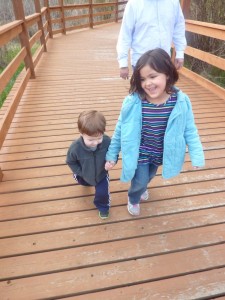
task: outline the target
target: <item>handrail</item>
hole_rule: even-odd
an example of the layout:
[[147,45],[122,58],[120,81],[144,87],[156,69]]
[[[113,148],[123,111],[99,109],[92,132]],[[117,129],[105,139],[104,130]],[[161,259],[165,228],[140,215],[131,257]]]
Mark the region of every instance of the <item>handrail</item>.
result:
[[23,21],[21,20],[18,20],[14,21],[10,23],[3,25],[0,27],[0,35],[3,35],[4,33],[8,34],[9,31],[17,27],[23,23]]
[[23,21],[21,20],[17,20],[19,21],[14,21],[8,24],[4,25],[0,27],[0,46],[2,46],[6,44],[14,38],[18,36],[22,31],[22,27]]
[[223,40],[225,39],[224,34],[225,36],[225,25],[216,24],[198,21],[190,20],[185,20],[186,28],[187,31],[191,32],[196,33],[210,37],[218,39]]
[[[92,28],[100,24],[111,22],[118,22],[122,17],[124,6],[128,0],[120,1],[118,0],[105,3],[95,3],[91,0],[86,4],[64,5],[64,0],[58,0],[58,6],[50,6],[50,0],[44,0],[41,8],[40,0],[34,0],[35,12],[29,16],[25,16],[24,11],[23,0],[12,0],[16,20],[0,27],[0,46],[3,46],[12,41],[14,38],[19,37],[21,45],[21,49],[16,56],[0,76],[0,94],[12,78],[21,64],[24,63],[26,69],[18,76],[16,88],[11,91],[1,109],[4,113],[0,121],[0,149],[4,141],[20,100],[30,78],[35,78],[35,68],[44,51],[47,51],[47,43],[48,39],[59,33],[65,34],[69,31],[88,27]],[[38,24],[38,30],[30,38],[28,32],[30,27],[35,24]],[[78,12],[76,16],[65,16],[65,12],[69,10]],[[36,42],[40,42],[40,45],[32,56],[32,47]],[[59,12],[61,17],[55,19],[50,15]],[[72,22],[77,22],[77,24],[70,26],[66,25]],[[87,23],[82,22],[85,18],[89,19]],[[2,173],[0,168],[0,182],[2,177]],[[111,16],[105,20],[104,16]],[[81,9],[87,10],[84,14]],[[60,28],[53,29],[56,25]],[[99,11],[102,7],[105,11]],[[45,17],[45,23],[43,23],[43,17]]]
[[[186,31],[206,36],[225,41],[225,25],[221,25],[191,20],[186,20]],[[193,47],[187,46],[185,53],[190,56],[198,59],[222,70],[225,70],[225,58],[219,57],[210,53],[208,53]],[[190,70],[186,68],[182,68],[180,72],[184,75],[191,78],[201,85],[209,89],[219,96],[223,99],[225,99],[225,89],[217,85],[209,80]]]
[[[83,4],[70,4],[66,5],[62,4],[49,7],[50,14],[54,12],[58,12],[62,16],[58,18],[51,19],[51,23],[60,27],[56,29],[52,29],[53,36],[54,35],[61,33],[65,34],[69,31],[78,29],[88,27],[92,28],[100,24],[111,22],[117,22],[122,19],[122,15],[124,8],[121,9],[121,5],[125,5],[128,0],[124,1],[113,1],[105,3],[95,3],[91,0],[89,0],[89,3]],[[77,10],[78,15],[80,9],[86,9],[89,11],[79,15],[69,16],[65,16],[65,11]],[[83,24],[78,25],[78,24],[71,26],[67,26],[68,21],[72,22],[73,21],[82,20],[82,15],[84,19],[89,19]],[[98,20],[97,21],[98,17],[103,17],[111,14],[111,18],[107,19]],[[113,9],[105,11],[98,11],[99,9],[104,8],[113,8]]]
[[[0,122],[0,148],[1,148],[20,100],[28,82],[29,78],[35,78],[35,73],[34,69],[41,56],[40,53],[46,50],[46,39],[49,34],[44,35],[42,16],[48,11],[41,12],[39,0],[34,0],[36,11],[34,14],[25,17],[23,4],[22,0],[13,0],[14,13],[17,20],[0,27],[0,45],[5,45],[17,37],[19,37],[21,45],[21,49],[17,55],[0,76],[0,93],[10,81],[16,72],[19,66],[24,63],[27,70],[20,75],[20,83],[18,87],[11,97],[10,101]],[[29,27],[33,26],[34,24],[38,24],[38,31],[33,37],[29,38],[28,31]],[[40,41],[40,45],[37,49],[32,57],[31,50],[33,44],[38,41]]]

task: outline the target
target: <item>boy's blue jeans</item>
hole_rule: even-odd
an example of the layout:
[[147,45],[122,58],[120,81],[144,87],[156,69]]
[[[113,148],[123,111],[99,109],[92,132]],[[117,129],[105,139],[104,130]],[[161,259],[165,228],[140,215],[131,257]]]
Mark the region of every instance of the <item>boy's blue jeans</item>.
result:
[[138,204],[140,201],[141,195],[146,191],[148,183],[152,180],[151,179],[155,177],[158,167],[153,164],[149,163],[151,164],[138,164],[135,174],[132,180],[131,181],[131,185],[128,191],[128,195],[129,201],[132,204]]
[[[105,212],[109,211],[110,203],[109,183],[109,179],[108,175],[95,186],[95,194],[94,203],[97,209],[102,212]],[[86,182],[83,178],[78,175],[74,174],[74,178],[80,185],[87,186],[92,186]]]

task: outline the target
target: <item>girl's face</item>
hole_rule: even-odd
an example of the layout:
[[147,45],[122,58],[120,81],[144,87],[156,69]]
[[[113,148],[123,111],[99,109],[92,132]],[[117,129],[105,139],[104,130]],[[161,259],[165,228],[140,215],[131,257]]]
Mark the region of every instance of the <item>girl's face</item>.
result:
[[168,95],[166,91],[165,92],[167,81],[167,77],[164,73],[159,73],[153,69],[148,65],[147,65],[140,69],[140,72],[141,86],[145,93],[148,101],[155,104],[159,104],[164,103],[168,99]]
[[101,134],[100,134],[97,136],[90,136],[85,134],[81,134],[81,135],[83,138],[84,144],[89,148],[93,148],[97,147],[98,144],[102,143],[103,139],[103,135]]

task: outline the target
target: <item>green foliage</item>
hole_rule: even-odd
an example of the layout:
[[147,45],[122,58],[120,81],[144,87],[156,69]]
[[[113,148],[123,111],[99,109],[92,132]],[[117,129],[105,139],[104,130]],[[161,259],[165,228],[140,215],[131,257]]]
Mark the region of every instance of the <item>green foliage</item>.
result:
[[[5,49],[6,50],[1,52],[1,58],[0,75],[8,65],[17,54],[19,53],[20,49],[20,44],[18,43],[12,43]],[[0,95],[0,106],[1,108],[3,104],[8,95],[12,88],[16,79],[23,69],[25,65],[26,64],[22,63],[20,65],[3,91]],[[35,43],[31,50],[32,54],[35,53],[35,52],[40,45],[40,43],[38,42],[36,43]]]
[[[17,70],[6,87],[3,91],[0,96],[0,107],[2,106],[6,98],[11,90],[16,79],[23,69],[24,67],[24,63],[22,63]],[[2,73],[3,69],[0,69],[0,73]]]
[[217,84],[223,87],[225,87],[225,71],[222,70],[215,67],[212,67],[211,69],[210,76],[210,80],[211,80]]
[[[224,25],[225,23],[224,19],[225,11],[225,6],[223,1],[213,0],[191,0],[190,19],[205,22]],[[217,56],[225,58],[225,41],[220,40],[202,35],[189,32],[186,33],[187,41],[189,46],[199,49],[205,52],[213,54]],[[195,72],[219,85],[225,88],[225,71],[212,66],[197,59],[185,55],[185,66]]]
[[[1,59],[0,69],[0,73],[2,73],[7,66],[17,54],[20,50],[20,48],[19,44],[15,43],[10,43],[9,45],[5,46],[1,49],[0,55]],[[14,83],[16,78],[23,68],[24,66],[21,64],[16,72],[13,77],[7,85],[6,87],[3,91],[0,96],[0,107],[3,105],[4,101],[9,93]]]
[[224,14],[225,16],[225,8],[224,1],[212,0],[191,0],[191,18],[195,20],[211,23],[219,24],[224,25],[225,23]]

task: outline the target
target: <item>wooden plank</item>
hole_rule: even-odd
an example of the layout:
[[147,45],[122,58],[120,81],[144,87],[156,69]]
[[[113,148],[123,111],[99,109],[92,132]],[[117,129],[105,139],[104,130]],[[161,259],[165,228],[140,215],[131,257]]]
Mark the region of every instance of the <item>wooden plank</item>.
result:
[[[76,122],[79,112],[91,108],[103,111],[107,119],[107,134],[112,134],[124,96],[128,93],[129,81],[120,80],[116,60],[115,42],[120,24],[97,27],[93,30],[83,30],[63,36],[56,36],[48,41],[48,53],[44,53],[36,68],[37,79],[29,81],[21,100],[0,154],[0,161],[4,176],[0,189],[0,254],[1,298],[30,300],[35,299],[98,299],[102,296],[111,299],[131,299],[131,295],[138,299],[156,299],[165,299],[166,295],[175,300],[180,297],[184,300],[220,297],[224,292],[224,261],[225,187],[224,173],[225,161],[225,141],[224,136],[225,106],[221,98],[206,88],[202,88],[190,79],[181,75],[178,86],[190,96],[199,130],[205,151],[206,165],[204,169],[193,171],[188,154],[183,171],[178,177],[165,181],[161,177],[161,167],[149,187],[150,197],[148,201],[141,203],[141,214],[138,218],[130,216],[127,210],[127,191],[129,184],[119,182],[121,167],[121,159],[115,169],[110,172],[111,206],[109,219],[101,220],[93,203],[94,187],[86,188],[76,184],[68,167],[65,163],[66,152],[71,141],[79,135],[76,126]],[[84,65],[88,65],[88,90],[92,92],[87,94],[87,70]],[[10,106],[7,102],[4,109]]]
[[32,25],[37,24],[40,18],[40,13],[35,13],[26,17],[25,18],[27,28],[31,27]]
[[[83,227],[107,222],[100,220],[93,204],[93,197],[85,197],[83,195],[74,199],[74,207],[72,212],[42,216],[34,218],[20,219],[19,222],[20,226],[15,226],[18,224],[18,220],[6,221],[1,224],[0,232],[0,236],[5,238],[29,234],[34,234],[48,232],[70,228]],[[161,192],[161,199],[159,193],[157,198],[155,198],[155,189],[153,189],[151,202],[143,202],[141,205],[141,214],[139,218],[153,217],[167,214],[171,214],[192,211],[192,212],[204,209],[208,219],[210,218],[207,209],[214,207],[219,207],[223,211],[224,201],[224,192],[197,196],[196,195],[190,196],[187,195],[183,201],[182,196],[175,194],[172,200],[165,197],[165,191]],[[113,206],[120,206],[111,208],[111,216],[108,222],[113,221],[116,222],[123,220],[130,220],[131,217],[128,214],[126,206],[127,202],[126,193],[122,192],[113,194],[112,200]],[[166,202],[156,202],[160,200],[167,200]],[[171,208],[167,206],[171,204]],[[158,190],[162,190],[159,187]]]
[[[60,133],[62,129],[64,132],[68,129],[70,133],[74,134],[75,137],[78,134],[77,129],[77,125],[75,121],[74,124],[71,122],[67,123],[65,122],[61,124],[60,123],[56,124],[48,124],[48,131],[44,125],[36,125],[35,127],[27,126],[21,127],[23,126],[17,127],[11,127],[8,133],[7,138],[8,139],[12,139],[14,134],[19,136],[23,133],[29,134],[31,137],[34,132],[34,136],[40,136],[47,135],[50,130],[54,133]],[[212,123],[205,124],[199,123],[201,124],[197,124],[197,126],[199,130],[210,129],[214,129],[218,128],[218,123],[210,122]],[[112,118],[111,120],[107,121],[107,133],[109,130],[112,131],[114,130],[117,119],[113,120]],[[225,130],[225,125],[221,124],[220,128],[224,128]],[[202,135],[202,131],[198,131],[201,132]],[[39,135],[38,134],[39,131]]]
[[2,25],[0,28],[0,46],[2,46],[6,44],[14,38],[18,36],[22,31],[22,26],[21,26],[23,22],[22,20],[17,20],[8,24]]
[[200,85],[203,87],[210,89],[212,91],[222,99],[225,100],[225,93],[223,88],[218,86],[209,80],[206,79],[202,77],[196,73],[193,72],[185,68],[182,68],[182,71],[181,71],[183,75],[191,77]]
[[[51,143],[43,144],[37,144],[31,147],[29,152],[29,145],[27,145],[28,151],[22,152],[23,146],[19,146],[14,147],[14,153],[5,154],[0,156],[0,162],[3,169],[10,169],[13,167],[13,163],[10,162],[14,162],[14,169],[21,168],[32,167],[40,166],[56,165],[60,163],[65,163],[66,156],[67,150],[72,141],[72,139],[62,143],[58,141],[57,142],[58,147],[56,149],[56,145]],[[218,147],[218,149],[214,149],[205,151],[205,155],[206,159],[224,157],[224,151]],[[219,144],[221,143],[217,136],[214,140],[211,136],[212,141],[218,140]],[[190,161],[189,155],[187,155],[186,161]],[[221,140],[224,140],[222,136],[221,135]],[[49,149],[54,149],[54,152]],[[37,161],[34,160],[37,159]],[[55,161],[52,160],[55,159]]]
[[[72,174],[46,178],[44,181],[36,178],[32,179],[28,179],[23,183],[20,181],[16,182],[12,185],[11,181],[3,182],[0,187],[1,192],[1,196],[0,205],[6,205],[7,202],[10,205],[15,204],[19,201],[24,194],[28,194],[33,193],[34,195],[39,192],[40,187],[41,188],[48,191],[48,195],[55,194],[57,187],[64,189],[66,186],[67,190],[67,195],[72,194],[76,191],[81,189],[85,194],[90,193],[91,188],[84,188],[75,183],[72,177]],[[178,177],[176,177],[171,180],[163,180],[159,175],[155,177],[151,184],[152,187],[162,186],[166,186],[178,184],[186,184],[188,189],[188,183],[198,184],[199,181],[204,189],[205,185],[204,181],[210,182],[211,181],[216,180],[218,184],[215,186],[215,190],[222,190],[224,187],[223,180],[221,185],[220,181],[224,179],[224,175],[221,171],[221,169],[209,171],[211,172],[210,176],[207,176],[207,181],[206,178],[206,174],[208,174],[208,171],[201,170],[193,172],[187,173],[183,173]],[[128,185],[118,181],[114,189],[112,186],[111,191],[114,192],[119,188],[126,189]],[[112,179],[119,179],[120,175],[120,171],[115,170],[111,173],[112,175]],[[17,196],[17,200],[11,198],[13,194]],[[29,199],[29,196],[26,198]]]
[[[96,266],[85,269],[80,269],[27,278],[18,279],[8,282],[6,281],[0,282],[0,286],[3,299],[7,297],[12,299],[16,296],[18,300],[23,299],[25,294],[27,299],[33,299],[61,297],[64,295],[78,295],[82,293],[93,292],[108,288],[112,288],[135,284],[178,276],[189,274],[198,271],[207,271],[214,267],[223,267],[225,252],[225,248],[222,244],[215,246],[207,247],[192,250],[145,258],[122,262]],[[179,264],[175,263],[179,260]],[[223,289],[225,292],[225,285]],[[162,270],[162,264],[164,267]]]
[[[9,140],[19,139],[23,139],[25,138],[29,140],[31,138],[36,138],[38,143],[38,139],[44,137],[49,137],[53,135],[56,136],[62,136],[64,132],[65,134],[65,130],[64,128],[60,128],[60,129],[51,130],[51,131],[47,130],[39,131],[35,131],[18,133],[8,134],[7,138],[7,142],[5,143],[6,147]],[[218,124],[217,127],[211,128],[199,128],[199,132],[200,136],[213,135],[223,134],[225,130],[225,124],[224,127],[218,128]],[[74,125],[72,129],[68,128],[67,127],[66,133],[69,137],[70,135],[72,140],[74,135],[75,139],[79,134],[77,128],[73,128],[75,127]],[[107,131],[110,136],[114,133],[115,124],[111,125],[107,125]]]
[[[143,258],[155,256],[193,249],[225,243],[225,237],[224,224],[208,227],[204,227],[152,236],[138,237],[134,237],[129,240],[122,240],[115,242],[102,243],[98,245],[98,249],[96,252],[96,245],[89,245],[75,248],[58,250],[45,253],[39,253],[1,259],[0,280],[13,280],[17,278],[64,271],[90,267],[95,265],[121,262],[129,260],[135,260]],[[129,242],[129,247],[126,246]]]
[[[68,175],[56,176],[47,178],[45,181],[41,178],[28,179],[23,182],[20,180],[12,182],[11,181],[5,182],[0,183],[0,195],[16,192],[34,190],[42,188],[45,189],[49,187],[51,188],[70,185],[74,182],[72,178],[72,172]],[[152,187],[160,185],[162,186],[168,186],[177,184],[181,184],[197,182],[201,182],[205,180],[210,180],[225,179],[225,167],[223,168],[211,170],[211,174],[209,175],[207,170],[201,170],[193,172],[187,172],[183,173],[176,177],[170,180],[163,180],[158,176],[153,180],[151,185]],[[116,179],[118,180],[122,171],[120,170],[114,170],[110,173],[112,180]]]
[[[41,167],[46,168],[44,167],[52,166],[65,165],[65,155],[61,156],[57,156],[53,157],[52,156],[48,157],[37,157],[34,159],[26,159],[26,157],[23,157],[25,158],[21,160],[17,160],[7,161],[1,160],[2,171],[3,170],[22,170],[28,168],[34,168]],[[219,150],[207,151],[205,153],[206,159],[208,160],[211,159],[215,159],[222,158],[225,156],[224,151],[223,149],[217,149]],[[208,164],[207,160],[206,162],[206,164]],[[66,155],[66,150],[65,153]]]
[[[68,166],[63,163],[59,165],[47,166],[46,164],[45,166],[40,168],[38,167],[33,168],[33,161],[31,161],[29,166],[25,166],[27,167],[23,169],[22,173],[20,169],[18,169],[8,170],[4,169],[4,173],[3,182],[6,181],[11,181],[24,179],[35,178],[42,178],[52,176],[56,176],[68,174],[72,174]],[[206,167],[203,169],[208,169],[206,170],[213,169],[223,167],[225,164],[225,160],[224,156],[219,158],[215,158],[211,161],[210,159],[206,160]],[[110,171],[110,179],[115,178],[115,170],[120,169],[121,169],[121,162],[119,159],[119,161],[112,171]],[[186,162],[183,169],[183,172],[189,171],[193,169],[193,168],[190,162]],[[159,176],[161,173],[160,167],[158,171],[158,172]]]
[[[45,132],[44,134],[39,136],[35,136],[35,134],[31,135],[27,134],[27,136],[25,133],[21,136],[15,139],[6,139],[4,142],[4,146],[9,147],[20,145],[39,144],[43,143],[68,141],[72,142],[78,135],[78,134],[77,130],[69,130],[69,128],[65,134],[57,134],[53,135],[53,134],[48,136]],[[206,141],[210,141],[214,139],[215,141],[215,134],[217,140],[224,140],[224,128],[218,128],[214,129],[199,129],[199,133],[203,142]],[[107,130],[106,133],[107,134],[111,136],[113,134],[114,130],[114,126],[112,126],[112,128]],[[209,134],[206,133],[209,132]],[[218,135],[220,134],[221,136]]]
[[221,269],[217,269],[204,272],[196,273],[163,280],[139,284],[139,285],[128,286],[121,288],[94,293],[93,294],[89,293],[84,295],[72,297],[68,297],[67,299],[86,300],[87,298],[90,300],[97,300],[105,298],[112,300],[118,300],[116,299],[124,300],[131,299],[135,297],[138,299],[155,300],[173,299],[173,300],[183,299],[181,300],[200,299],[213,299],[224,300],[225,297],[221,296],[225,293],[224,289],[225,281],[225,268]]
[[21,98],[24,90],[29,79],[31,75],[30,70],[27,70],[24,79],[19,85],[17,92],[13,98],[13,99],[8,108],[3,118],[1,119],[0,124],[0,149],[3,144],[9,128],[13,118],[16,111],[16,109]]
[[218,57],[212,54],[208,53],[205,52],[198,49],[187,46],[185,50],[185,53],[193,57],[197,58],[214,66],[215,66],[220,69],[225,70],[225,59],[221,58],[223,57]]
[[23,47],[20,51],[10,63],[5,70],[1,73],[0,78],[1,83],[0,86],[0,93],[2,92],[8,83],[11,79],[22,62],[26,55],[26,49]]
[[[11,127],[9,131],[14,131],[15,129],[22,130],[27,130],[29,129],[33,131],[38,130],[42,129],[46,129],[46,122],[44,121],[32,121],[16,122],[13,120]],[[68,116],[67,118],[63,119],[48,120],[47,125],[50,126],[58,126],[56,125],[63,126],[64,123],[65,125],[66,126],[70,126],[75,128],[75,124],[74,117],[69,118]],[[196,119],[196,123],[199,129],[199,125],[204,126],[208,126],[212,123],[218,124],[218,119],[217,117],[213,118],[206,118],[208,117],[200,119],[201,118]],[[110,120],[108,115],[107,123],[109,122],[113,123],[117,120],[115,115],[115,119],[114,120],[114,115],[112,115]],[[220,118],[221,126],[225,121],[225,116]],[[37,127],[40,126],[40,128]]]
[[186,20],[186,30],[197,34],[206,35],[206,36],[219,39],[224,40],[225,26],[223,25],[214,24],[203,22],[192,20]]
[[[182,230],[208,226],[210,227],[215,225],[224,224],[225,220],[225,214],[224,207],[212,207],[205,210],[198,210],[176,213],[167,214],[167,212],[161,215],[153,217],[127,219],[125,223],[124,221],[127,217],[127,212],[118,208],[112,209],[112,214],[114,218],[119,215],[121,222],[117,222],[118,218],[113,222],[104,223],[96,222],[96,218],[92,216],[92,226],[71,227],[70,223],[67,224],[67,228],[55,230],[51,232],[47,231],[43,233],[32,233],[8,238],[0,238],[0,258],[7,257],[55,250],[66,249],[88,245],[97,245],[100,243],[113,241],[115,245],[117,241],[130,239],[136,237],[142,237],[146,236],[149,238],[153,235],[163,234]],[[44,208],[42,212],[44,215]]]

